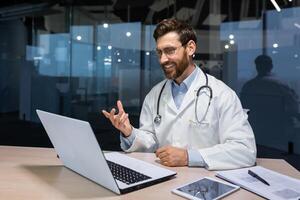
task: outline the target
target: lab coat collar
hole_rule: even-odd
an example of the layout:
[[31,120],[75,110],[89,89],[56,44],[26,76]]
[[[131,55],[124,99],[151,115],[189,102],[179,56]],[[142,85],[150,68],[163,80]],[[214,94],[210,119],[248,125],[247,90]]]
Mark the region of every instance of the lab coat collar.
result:
[[164,103],[160,105],[164,105],[163,104],[167,105],[170,109],[176,113],[178,112],[178,110],[174,101],[172,94],[172,80],[168,80],[165,87],[163,94],[162,92],[162,96],[161,98],[163,102],[164,100]]

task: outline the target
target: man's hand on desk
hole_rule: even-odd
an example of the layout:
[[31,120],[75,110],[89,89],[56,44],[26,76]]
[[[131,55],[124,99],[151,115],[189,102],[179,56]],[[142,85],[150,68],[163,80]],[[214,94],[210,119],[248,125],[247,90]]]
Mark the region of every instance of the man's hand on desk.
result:
[[188,154],[186,149],[179,148],[171,146],[167,146],[157,149],[157,150],[155,154],[160,160],[162,165],[168,166],[171,167],[180,166],[184,166],[188,165]]

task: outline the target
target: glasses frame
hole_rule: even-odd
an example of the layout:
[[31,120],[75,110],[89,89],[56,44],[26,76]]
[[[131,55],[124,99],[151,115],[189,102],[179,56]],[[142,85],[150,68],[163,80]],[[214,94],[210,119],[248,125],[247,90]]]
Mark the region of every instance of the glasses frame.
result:
[[180,49],[182,47],[186,48],[187,43],[185,44],[181,44],[180,46],[176,47],[165,47],[164,49],[160,50],[161,49],[156,49],[156,55],[160,58],[161,58],[163,54],[167,57],[169,58],[172,57],[177,54],[178,49]]

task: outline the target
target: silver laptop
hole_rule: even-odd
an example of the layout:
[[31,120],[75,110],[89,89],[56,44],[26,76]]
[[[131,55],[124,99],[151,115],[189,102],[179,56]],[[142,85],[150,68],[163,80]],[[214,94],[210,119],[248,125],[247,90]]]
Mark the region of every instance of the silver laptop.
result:
[[127,156],[122,153],[115,152],[103,153],[90,125],[88,122],[70,118],[63,116],[39,110],[36,111],[55,149],[64,166],[118,194],[122,194],[146,187],[153,184],[167,180],[176,174],[176,172]]

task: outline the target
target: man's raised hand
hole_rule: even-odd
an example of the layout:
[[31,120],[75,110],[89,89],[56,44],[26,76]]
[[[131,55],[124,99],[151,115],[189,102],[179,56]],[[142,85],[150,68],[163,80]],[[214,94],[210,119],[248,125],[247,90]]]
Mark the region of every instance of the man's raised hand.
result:
[[120,100],[118,100],[117,103],[118,111],[119,111],[116,115],[116,109],[114,108],[109,112],[102,110],[102,112],[106,118],[107,118],[111,121],[112,125],[123,133],[125,137],[127,137],[131,135],[132,129],[132,125],[131,125],[128,117],[128,113],[125,112],[123,108],[123,106]]

